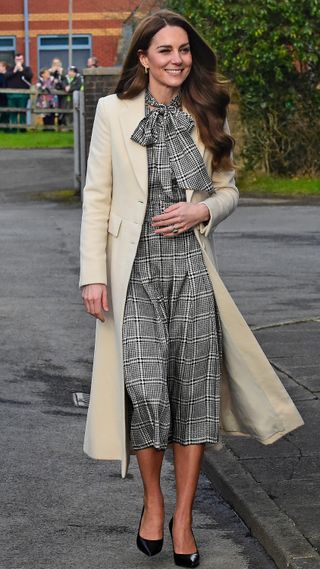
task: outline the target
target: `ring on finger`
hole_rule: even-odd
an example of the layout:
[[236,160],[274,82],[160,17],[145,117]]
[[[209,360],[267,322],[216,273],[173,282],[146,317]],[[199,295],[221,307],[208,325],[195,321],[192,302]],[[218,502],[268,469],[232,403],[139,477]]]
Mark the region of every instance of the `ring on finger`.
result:
[[172,233],[177,234],[178,232],[178,228],[173,225],[172,228]]

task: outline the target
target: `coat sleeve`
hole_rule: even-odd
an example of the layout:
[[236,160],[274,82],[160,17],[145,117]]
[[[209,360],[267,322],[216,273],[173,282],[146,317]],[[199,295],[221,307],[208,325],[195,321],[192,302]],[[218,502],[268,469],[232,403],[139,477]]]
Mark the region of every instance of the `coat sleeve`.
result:
[[103,97],[98,102],[94,121],[87,165],[86,183],[83,192],[83,208],[80,241],[80,286],[99,283],[107,285],[106,253],[109,217],[112,193],[112,171],[111,148],[110,131],[107,113],[107,103]]
[[71,93],[78,90],[81,90],[82,84],[82,80],[80,74],[78,77],[77,75],[74,79],[70,84],[70,88],[69,92]]
[[13,67],[8,70],[7,71],[5,74],[5,79],[11,79],[14,75],[13,70],[14,68]]
[[[216,228],[218,224],[230,215],[234,211],[238,204],[239,198],[239,193],[235,183],[235,170],[225,171],[221,170],[212,172],[212,179],[215,192],[214,194],[202,202],[209,208],[210,216],[208,222],[199,224],[200,233],[205,235],[206,237]],[[227,120],[226,120],[224,128],[227,133],[230,134],[229,126]]]
[[24,75],[26,80],[30,82],[31,82],[33,75],[33,73],[31,67],[26,66],[24,69]]

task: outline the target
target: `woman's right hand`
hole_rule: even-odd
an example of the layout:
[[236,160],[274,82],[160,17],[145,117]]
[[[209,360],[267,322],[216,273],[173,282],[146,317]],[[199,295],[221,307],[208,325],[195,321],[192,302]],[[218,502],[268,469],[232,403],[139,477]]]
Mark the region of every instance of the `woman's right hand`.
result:
[[90,284],[82,287],[82,297],[85,308],[87,313],[97,318],[102,322],[106,321],[104,311],[108,311],[109,309],[107,297],[107,288],[105,284]]

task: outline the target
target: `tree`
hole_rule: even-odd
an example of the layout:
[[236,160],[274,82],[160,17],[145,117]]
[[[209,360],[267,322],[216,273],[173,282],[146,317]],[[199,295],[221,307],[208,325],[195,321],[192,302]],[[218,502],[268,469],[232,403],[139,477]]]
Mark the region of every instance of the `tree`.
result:
[[259,166],[267,172],[282,174],[315,174],[320,173],[320,0],[170,0],[166,5],[187,17],[203,35],[218,55],[219,68],[234,84],[240,96],[240,111],[245,130],[244,158],[248,168]]

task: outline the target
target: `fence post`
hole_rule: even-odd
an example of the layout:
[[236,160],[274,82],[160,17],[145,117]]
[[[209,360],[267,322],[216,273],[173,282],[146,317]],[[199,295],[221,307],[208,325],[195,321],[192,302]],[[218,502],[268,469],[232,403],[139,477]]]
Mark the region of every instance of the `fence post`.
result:
[[[35,128],[36,124],[36,122],[37,114],[34,112],[36,108],[37,92],[36,90],[32,89],[30,89],[30,112],[31,115],[30,120],[30,124],[31,128]],[[29,112],[29,111],[27,111],[27,116]]]
[[80,137],[79,141],[80,155],[80,179],[81,199],[82,201],[82,194],[85,182],[86,170],[86,157],[85,134],[85,100],[84,91],[79,91],[80,101],[80,106],[79,110],[80,114],[79,116],[80,120],[80,127],[79,131]]
[[80,152],[80,110],[79,106],[80,92],[75,90],[73,93],[73,121],[74,143],[74,188],[79,190],[81,187]]

